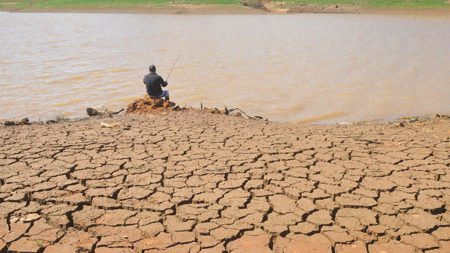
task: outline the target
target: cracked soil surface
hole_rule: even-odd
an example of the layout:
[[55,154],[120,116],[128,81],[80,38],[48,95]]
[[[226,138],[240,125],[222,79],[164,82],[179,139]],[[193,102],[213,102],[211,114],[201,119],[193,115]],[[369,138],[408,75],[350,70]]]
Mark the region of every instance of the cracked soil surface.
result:
[[[450,253],[450,120],[442,118],[409,123],[402,127],[395,124],[361,124],[342,126],[312,126],[247,120],[243,118],[197,112],[171,112],[160,116],[128,115],[110,119],[97,119],[48,125],[0,127],[0,252],[37,252],[54,253],[77,252],[116,253],[139,252],[227,252],[406,253],[413,252]],[[112,128],[101,128],[101,121],[119,124]]]

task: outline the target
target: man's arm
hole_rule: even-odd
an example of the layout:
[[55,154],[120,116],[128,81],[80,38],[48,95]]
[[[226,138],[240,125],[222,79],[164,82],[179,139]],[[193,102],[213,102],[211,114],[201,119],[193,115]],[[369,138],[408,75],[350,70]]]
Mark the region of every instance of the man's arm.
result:
[[169,84],[165,81],[164,80],[161,76],[160,76],[159,75],[160,83],[163,87],[165,87]]

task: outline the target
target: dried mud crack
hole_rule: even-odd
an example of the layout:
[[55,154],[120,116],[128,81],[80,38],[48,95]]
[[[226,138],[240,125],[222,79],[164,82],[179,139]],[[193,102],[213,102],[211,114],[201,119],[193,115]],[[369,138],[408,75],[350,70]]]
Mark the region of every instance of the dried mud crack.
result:
[[[449,253],[450,246],[450,118],[438,118],[405,124],[360,124],[341,126],[312,126],[264,122],[197,111],[167,112],[160,115],[130,115],[107,119],[99,119],[43,125],[38,124],[0,128],[0,252],[94,252],[98,253],[157,252],[351,252],[356,253],[403,252]],[[102,128],[100,123],[105,120],[116,127]]]

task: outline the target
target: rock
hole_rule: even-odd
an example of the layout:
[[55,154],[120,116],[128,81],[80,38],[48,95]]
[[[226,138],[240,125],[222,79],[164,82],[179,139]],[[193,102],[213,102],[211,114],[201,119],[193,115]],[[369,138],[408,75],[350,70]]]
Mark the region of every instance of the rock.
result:
[[20,221],[21,220],[17,217],[13,216],[10,218],[10,222],[12,223],[16,223]]
[[23,118],[20,122],[20,124],[24,125],[28,125],[29,123],[29,119],[27,118]]
[[23,118],[22,120],[18,121],[5,121],[3,124],[6,126],[23,125],[30,125],[30,122],[28,118]]
[[210,112],[213,114],[220,114],[221,113],[219,109],[215,108]]
[[94,109],[96,108],[89,107],[86,109],[87,114],[89,114],[87,115],[91,117],[95,116],[98,116],[99,114],[98,110]]
[[23,221],[26,222],[31,222],[39,219],[40,217],[40,215],[36,213],[32,213],[34,214],[28,214],[28,215],[24,217]]
[[113,128],[119,126],[119,124],[117,123],[111,124],[103,122],[100,123],[102,124],[100,124],[102,128]]
[[435,117],[438,118],[450,118],[450,115],[444,115],[436,114]]
[[8,121],[4,122],[4,125],[7,126],[12,126],[16,125],[16,123],[12,121]]

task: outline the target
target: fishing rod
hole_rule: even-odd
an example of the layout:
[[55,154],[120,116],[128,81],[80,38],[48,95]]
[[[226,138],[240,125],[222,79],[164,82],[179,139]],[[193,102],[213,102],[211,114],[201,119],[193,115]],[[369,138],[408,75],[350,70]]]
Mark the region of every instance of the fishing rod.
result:
[[179,60],[182,54],[182,51],[174,63],[172,67],[169,72],[165,81],[167,82],[175,66]]

